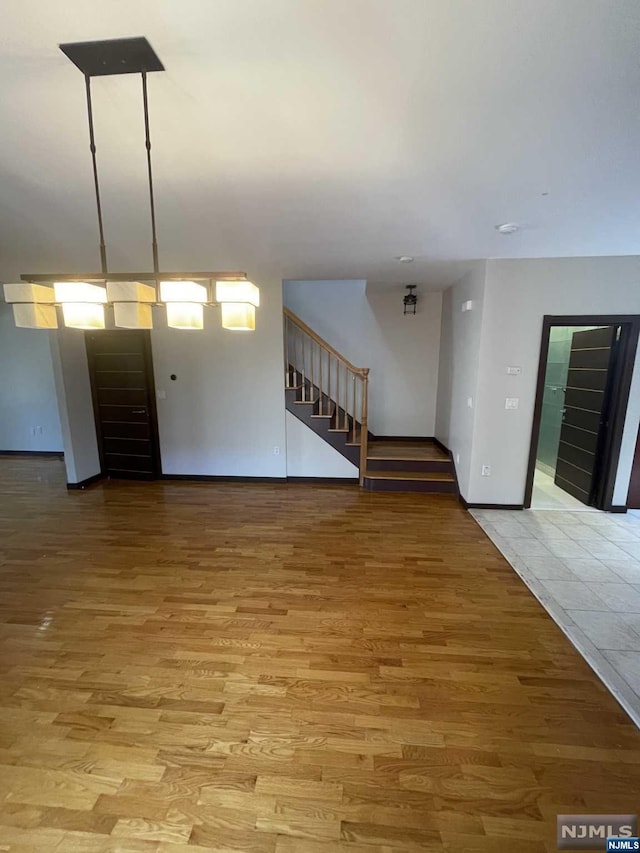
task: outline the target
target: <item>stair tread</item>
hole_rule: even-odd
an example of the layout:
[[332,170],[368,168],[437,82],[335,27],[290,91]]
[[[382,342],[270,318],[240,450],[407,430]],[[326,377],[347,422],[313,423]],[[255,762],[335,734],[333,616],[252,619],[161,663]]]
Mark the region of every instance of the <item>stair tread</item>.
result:
[[372,440],[368,447],[368,458],[379,460],[396,461],[436,461],[449,462],[449,457],[444,451],[432,442],[422,441],[387,441],[377,442]]
[[453,475],[448,472],[416,472],[394,471],[372,471],[367,470],[364,476],[370,479],[407,480],[450,482],[455,482]]
[[368,451],[367,456],[368,461],[375,462],[392,462],[403,463],[408,462],[412,463],[423,462],[436,463],[442,465],[446,465],[451,464],[451,460],[447,457],[406,456],[401,457],[397,456],[383,456],[371,455]]
[[330,419],[334,417],[335,413],[334,408],[334,404],[330,403],[322,408],[327,410],[320,413],[315,413],[310,416],[313,418],[326,418]]

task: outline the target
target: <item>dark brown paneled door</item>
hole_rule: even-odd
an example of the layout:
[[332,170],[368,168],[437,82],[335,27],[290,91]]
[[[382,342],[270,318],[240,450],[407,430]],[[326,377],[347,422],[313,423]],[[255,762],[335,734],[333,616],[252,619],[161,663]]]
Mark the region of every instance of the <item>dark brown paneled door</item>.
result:
[[610,407],[612,364],[620,326],[605,326],[600,328],[573,332],[555,479],[556,485],[587,505],[595,503],[598,488],[602,454],[605,443]]
[[113,478],[154,479],[160,475],[160,463],[150,339],[149,332],[132,330],[85,332],[97,433],[103,473]]

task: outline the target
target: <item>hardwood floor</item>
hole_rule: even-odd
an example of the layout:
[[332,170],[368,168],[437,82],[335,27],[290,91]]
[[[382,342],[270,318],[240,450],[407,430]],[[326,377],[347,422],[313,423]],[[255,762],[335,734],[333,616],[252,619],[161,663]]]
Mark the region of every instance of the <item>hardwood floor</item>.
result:
[[75,853],[197,853],[233,851],[252,853],[394,853],[416,851],[552,853],[557,813],[637,813],[640,787],[640,734],[469,515],[447,495],[367,493],[352,487],[256,484],[112,483],[84,492],[66,493],[61,461],[0,458],[0,851]]
[[450,458],[441,448],[432,442],[422,441],[392,441],[373,441],[369,442],[367,450],[369,458],[376,459],[401,460],[431,460],[447,462]]

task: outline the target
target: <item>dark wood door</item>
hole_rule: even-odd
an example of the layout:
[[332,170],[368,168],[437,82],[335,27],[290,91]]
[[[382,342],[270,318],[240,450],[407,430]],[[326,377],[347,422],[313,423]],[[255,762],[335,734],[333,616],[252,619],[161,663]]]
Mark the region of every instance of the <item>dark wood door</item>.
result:
[[149,332],[133,330],[102,330],[85,334],[94,405],[97,433],[103,473],[114,478],[153,479],[160,475],[160,463],[150,339]]
[[640,509],[640,431],[639,429],[635,450],[627,502],[628,509]]
[[600,473],[600,461],[606,437],[611,385],[610,378],[613,353],[619,327],[607,326],[590,330],[575,332],[572,337],[569,366],[555,477],[555,484],[587,505],[593,504],[598,485],[597,479]]

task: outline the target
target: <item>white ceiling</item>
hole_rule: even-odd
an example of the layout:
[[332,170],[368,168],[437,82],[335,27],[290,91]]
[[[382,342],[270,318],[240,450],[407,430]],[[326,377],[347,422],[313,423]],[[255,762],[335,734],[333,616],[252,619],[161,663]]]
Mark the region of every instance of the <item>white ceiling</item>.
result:
[[[3,0],[0,36],[0,279],[23,272],[97,269],[97,238],[82,75],[57,48],[59,42],[146,35],[166,66],[166,72],[150,75],[149,88],[161,264],[164,269],[244,269],[257,279],[265,268],[287,278],[366,278],[375,283],[417,281],[436,288],[450,282],[471,258],[640,254],[640,3],[636,0],[108,0]],[[110,268],[151,268],[139,77],[125,76],[94,81],[94,109]],[[506,220],[521,223],[521,231],[507,238],[493,228]],[[392,259],[402,253],[416,257],[413,265],[400,265]]]

